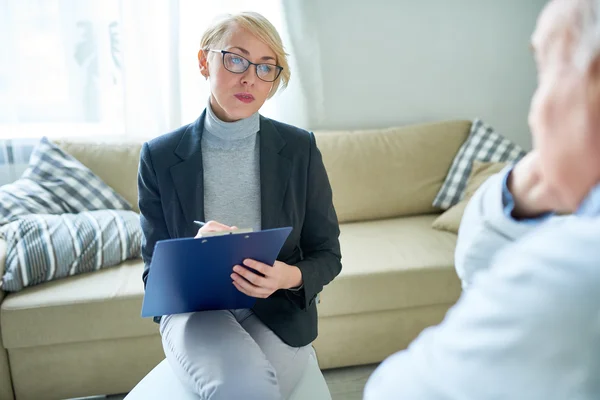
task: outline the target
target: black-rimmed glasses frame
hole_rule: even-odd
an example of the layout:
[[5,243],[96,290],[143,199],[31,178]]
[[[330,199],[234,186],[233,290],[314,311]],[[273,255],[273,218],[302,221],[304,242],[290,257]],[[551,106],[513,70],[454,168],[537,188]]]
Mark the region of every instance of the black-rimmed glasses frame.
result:
[[[249,60],[243,56],[234,52],[226,51],[227,50],[208,49],[208,51],[222,54],[222,60],[224,68],[228,71],[237,74],[241,74],[246,72],[251,65],[255,65],[255,72],[257,77],[262,80],[266,82],[272,82],[277,80],[284,68],[275,64],[265,63],[254,63]],[[244,59],[248,63],[246,67],[243,71],[233,71],[229,69],[226,65],[225,58],[227,54],[231,54]],[[261,77],[258,72],[258,67],[261,65],[266,65],[270,67],[275,67],[276,71],[275,77],[271,80],[268,80]]]

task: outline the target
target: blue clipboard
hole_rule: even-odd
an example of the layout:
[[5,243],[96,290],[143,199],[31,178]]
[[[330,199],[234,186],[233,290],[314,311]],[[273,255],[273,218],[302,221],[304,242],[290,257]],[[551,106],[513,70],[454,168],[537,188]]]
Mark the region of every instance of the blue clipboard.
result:
[[286,227],[247,233],[243,233],[194,239],[195,238],[171,239],[157,242],[154,251],[147,280],[141,315],[143,317],[151,317],[199,311],[251,308],[257,300],[238,291],[232,283],[231,275],[234,265],[241,265],[244,259],[251,258],[269,265],[273,265],[292,228]]

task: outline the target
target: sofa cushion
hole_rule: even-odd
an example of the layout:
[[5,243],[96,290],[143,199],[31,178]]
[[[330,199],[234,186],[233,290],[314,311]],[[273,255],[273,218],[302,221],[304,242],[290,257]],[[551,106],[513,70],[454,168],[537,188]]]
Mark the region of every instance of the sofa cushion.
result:
[[0,239],[0,276],[4,275],[5,269],[6,260],[7,248],[7,244],[5,240],[1,238]]
[[317,143],[322,155],[332,187],[334,204],[340,222],[362,221],[381,218],[387,218],[428,213],[435,211],[432,205],[433,200],[442,185],[454,156],[467,137],[472,122],[466,121],[445,122],[365,131],[315,131]]
[[[8,354],[7,353],[2,342],[2,327],[0,323],[0,399],[13,399],[14,395],[11,380],[11,372],[9,366]],[[3,274],[6,252],[6,242],[0,238],[0,275]],[[1,289],[0,292],[0,303],[3,301],[5,294]]]
[[137,183],[137,176],[140,154],[142,143],[134,141],[126,142],[95,141],[91,139],[64,139],[55,141],[61,148],[70,154],[80,162],[91,170],[99,177],[122,196],[131,204],[134,211],[139,212],[138,204]]
[[479,119],[475,119],[468,138],[457,153],[453,161],[447,176],[439,192],[436,196],[433,202],[433,206],[445,210],[456,204],[463,199],[468,178],[470,175],[472,167],[474,161],[491,162],[516,162],[525,156],[526,152],[519,146],[498,133],[491,127]]
[[25,216],[0,228],[0,236],[6,240],[7,246],[5,271],[0,283],[2,290],[13,292],[21,290],[25,287],[118,265],[127,259],[140,258],[142,235],[138,214],[132,211],[120,210],[98,210],[73,214],[51,215],[45,214]]
[[19,180],[0,188],[0,225],[6,224],[29,214],[60,214],[105,209],[131,210],[130,204],[84,165],[49,140],[44,137],[34,149],[30,159],[28,167]]
[[21,177],[15,181],[7,184],[0,187],[0,227],[18,219],[26,215],[35,214],[58,214],[67,212],[63,202],[58,199],[45,189],[40,183],[33,179]]
[[141,260],[130,260],[116,267],[27,288],[20,292],[9,294],[0,306],[0,320],[4,345],[7,349],[86,341],[140,336],[156,334],[158,327],[151,319],[142,319],[140,315],[143,296],[143,285],[142,278],[143,264]]
[[457,236],[453,234],[432,229],[431,224],[437,215],[428,215],[341,225],[340,239],[342,255],[342,270],[340,275],[323,290],[319,307],[319,315],[323,317],[391,310],[440,304],[449,304],[455,302],[460,294],[460,282],[454,270],[454,252]]
[[458,234],[462,218],[467,205],[480,186],[489,178],[493,175],[503,170],[509,163],[499,163],[474,161],[471,173],[466,186],[464,198],[458,203],[448,209],[435,220],[432,225],[433,228]]

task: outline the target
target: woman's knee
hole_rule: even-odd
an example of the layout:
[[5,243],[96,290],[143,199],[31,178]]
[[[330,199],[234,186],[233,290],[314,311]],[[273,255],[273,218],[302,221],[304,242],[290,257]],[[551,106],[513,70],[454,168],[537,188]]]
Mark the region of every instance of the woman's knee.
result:
[[245,399],[243,400],[280,400],[282,399],[275,371],[270,365],[266,368],[258,368],[250,363],[243,362],[234,367],[227,368],[227,370],[217,372],[212,376],[195,377],[198,394],[204,399],[217,400]]
[[257,344],[247,343],[248,335],[241,327],[237,333],[230,323],[231,315],[223,312],[206,312],[208,313],[173,316],[162,323],[162,341],[166,356],[179,379],[190,389],[195,392],[203,399],[219,400],[224,399],[238,399],[259,400],[281,399],[280,390],[275,370]]

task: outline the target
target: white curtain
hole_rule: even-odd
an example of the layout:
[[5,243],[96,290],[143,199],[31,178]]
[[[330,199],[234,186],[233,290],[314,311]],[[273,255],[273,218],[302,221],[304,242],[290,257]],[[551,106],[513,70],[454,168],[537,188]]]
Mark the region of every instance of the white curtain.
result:
[[0,134],[4,137],[16,137],[48,135],[73,135],[78,132],[95,133],[113,130],[123,124],[122,61],[122,49],[120,45],[120,34],[121,20],[119,0],[108,0],[103,2],[55,0],[3,0],[0,4],[0,46],[3,50],[0,54]]
[[18,138],[14,139],[0,139],[0,185],[3,185],[12,182],[20,176],[28,168],[28,160],[35,145],[37,145],[38,139],[26,138],[23,139]]
[[300,83],[293,49],[284,16],[284,3],[280,0],[231,0],[211,1],[189,0],[0,0],[0,81],[0,138],[87,136],[92,137],[153,137],[194,120],[205,106],[208,96],[208,84],[200,78],[196,57],[202,32],[215,16],[222,13],[249,10],[260,12],[273,22],[282,35],[287,52],[291,54],[292,80],[289,88],[267,102],[261,111],[264,115],[303,127],[307,126],[305,92]]
[[178,51],[179,47],[179,1],[168,0],[121,0],[123,34],[124,80],[123,84],[124,100],[124,133],[128,136],[154,137],[181,126],[181,106]]

